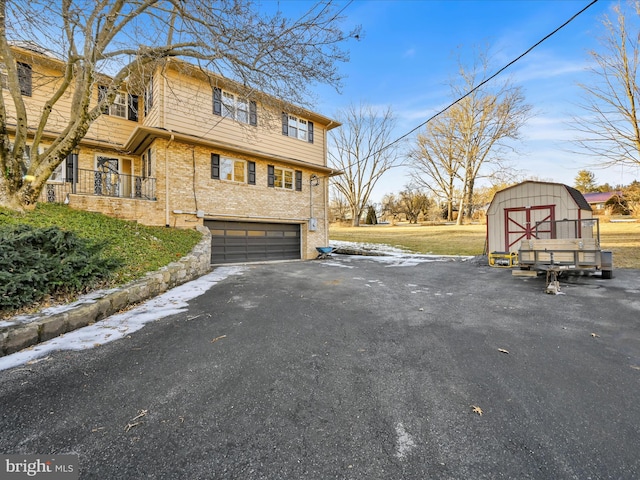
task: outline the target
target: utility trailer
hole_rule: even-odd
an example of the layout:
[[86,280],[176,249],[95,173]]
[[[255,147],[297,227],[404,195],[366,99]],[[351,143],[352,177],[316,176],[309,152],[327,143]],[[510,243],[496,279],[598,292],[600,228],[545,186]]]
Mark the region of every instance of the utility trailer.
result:
[[518,265],[520,269],[543,271],[547,272],[547,284],[557,286],[557,279],[563,272],[578,271],[593,272],[600,271],[602,278],[609,279],[613,277],[613,260],[611,251],[603,251],[600,246],[600,238],[599,219],[595,218],[573,220],[543,221],[535,224],[533,238],[521,240],[518,256]]

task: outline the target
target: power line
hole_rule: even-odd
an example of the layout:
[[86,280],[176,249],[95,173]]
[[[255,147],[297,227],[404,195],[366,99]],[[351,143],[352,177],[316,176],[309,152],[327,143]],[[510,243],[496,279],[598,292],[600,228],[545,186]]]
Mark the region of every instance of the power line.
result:
[[505,65],[493,74],[481,82],[466,93],[439,111],[417,126],[388,144],[375,151],[363,159],[347,165],[347,168],[365,161],[399,142],[413,133],[467,97],[484,85],[496,77],[512,65],[527,55],[534,49],[559,31],[588,9],[598,2],[598,0],[593,0],[586,6],[576,13],[561,25],[530,47],[517,57]]

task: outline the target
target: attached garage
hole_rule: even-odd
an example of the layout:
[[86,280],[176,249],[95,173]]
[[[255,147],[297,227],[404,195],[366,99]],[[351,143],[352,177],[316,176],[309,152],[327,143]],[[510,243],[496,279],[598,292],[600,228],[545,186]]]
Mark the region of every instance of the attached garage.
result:
[[301,233],[299,224],[266,223],[231,221],[205,220],[204,225],[211,230],[212,237],[211,260],[212,264],[252,262],[274,260],[288,260],[301,258]]
[[547,238],[555,238],[555,232],[547,231],[553,227],[555,221],[567,219],[579,220],[592,218],[592,210],[582,194],[576,189],[563,184],[544,182],[527,181],[500,191],[496,193],[487,212],[487,252],[517,252],[520,244],[521,240],[536,238],[543,236]]

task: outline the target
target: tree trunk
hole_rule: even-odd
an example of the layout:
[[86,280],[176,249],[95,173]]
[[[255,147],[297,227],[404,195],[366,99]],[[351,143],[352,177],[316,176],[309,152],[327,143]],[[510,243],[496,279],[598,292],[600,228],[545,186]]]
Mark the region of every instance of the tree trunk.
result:
[[352,226],[355,227],[359,227],[360,225],[360,221],[361,211],[359,211],[355,208],[351,208],[352,222]]

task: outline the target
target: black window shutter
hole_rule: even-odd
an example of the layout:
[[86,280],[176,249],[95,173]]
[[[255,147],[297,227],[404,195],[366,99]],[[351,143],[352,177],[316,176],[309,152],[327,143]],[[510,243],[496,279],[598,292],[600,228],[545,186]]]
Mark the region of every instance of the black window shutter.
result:
[[268,187],[274,187],[275,181],[275,177],[274,166],[272,165],[268,165]]
[[211,154],[211,178],[214,179],[219,179],[220,177],[220,155],[216,154]]
[[255,126],[257,126],[257,105],[255,101],[251,101],[249,104],[250,111],[249,114],[249,121],[250,125]]
[[213,92],[213,113],[216,115],[221,115],[222,113],[222,91],[220,88],[214,87]]
[[[106,86],[100,86],[99,84],[98,89],[98,102],[102,102],[107,96],[107,90],[108,90]],[[108,115],[109,113],[109,105],[105,104],[102,109],[102,113]]]
[[148,115],[153,105],[153,77],[151,77],[147,86],[144,93],[144,116]]
[[313,122],[309,121],[308,124],[308,141],[309,143],[313,143],[314,141],[314,126]]
[[32,67],[27,64],[17,62],[17,70],[20,89],[22,95],[28,96],[32,96]]
[[248,184],[256,185],[256,166],[255,162],[248,162]]
[[283,112],[282,115],[282,134],[286,136],[288,136],[288,116],[287,114]]
[[66,179],[66,182],[71,183],[75,183],[74,180],[74,160],[75,155],[73,154],[69,154],[66,158],[66,171],[65,175]]
[[137,95],[133,95],[129,94],[128,97],[128,120],[134,121],[138,122],[138,107],[139,99]]
[[295,187],[296,191],[302,191],[302,171],[298,170],[296,170],[295,173]]

